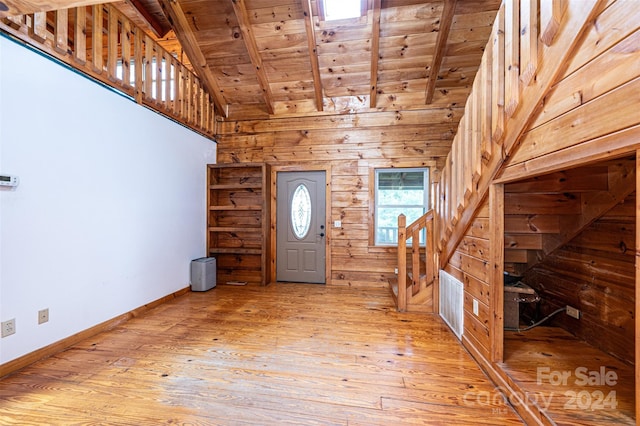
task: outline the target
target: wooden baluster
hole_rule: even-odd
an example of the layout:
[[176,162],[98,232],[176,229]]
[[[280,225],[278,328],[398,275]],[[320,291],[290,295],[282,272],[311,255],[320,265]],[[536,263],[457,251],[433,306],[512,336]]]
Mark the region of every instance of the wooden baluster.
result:
[[143,100],[144,85],[143,78],[144,61],[143,48],[143,35],[142,29],[136,28],[134,34],[134,78],[135,83],[134,96],[137,103],[141,104]]
[[520,42],[522,67],[520,76],[523,86],[528,86],[533,82],[537,71],[538,63],[538,28],[537,24],[538,18],[538,0],[522,0],[521,5],[521,37]]
[[211,130],[212,115],[213,111],[211,105],[211,101],[209,93],[205,92],[204,95],[205,116],[204,121],[204,128],[205,132],[210,134],[212,129]]
[[163,90],[164,66],[163,57],[160,46],[153,42],[154,46],[154,53],[156,73],[155,88],[156,95],[155,98],[157,106],[163,105],[163,101],[164,97]]
[[128,88],[131,87],[131,51],[132,37],[131,24],[128,19],[124,19],[122,23],[121,44],[122,81],[124,87]]
[[145,35],[144,69],[144,99],[148,101],[153,100],[153,68],[153,55],[154,57],[153,48],[153,42],[151,38],[147,35]]
[[568,4],[568,0],[540,0],[540,28],[541,30],[540,39],[546,46],[551,46],[557,33],[559,31],[561,22],[566,12]]
[[104,61],[103,60],[103,5],[94,5],[92,8],[92,66],[93,71],[99,74],[103,72]]
[[504,7],[501,7],[496,17],[493,30],[492,53],[492,102],[491,123],[492,143],[501,143],[504,136],[504,125],[505,81],[504,26]]
[[505,63],[507,67],[505,91],[505,113],[507,117],[511,117],[518,106],[520,93],[520,35],[520,2],[516,0],[512,1],[507,1],[504,3],[505,11]]
[[64,9],[62,10],[57,10],[55,13],[56,18],[56,22],[54,31],[55,37],[54,49],[59,53],[63,55],[68,54],[70,50],[69,48],[68,25],[69,25],[68,14],[68,9]]
[[179,65],[175,71],[175,86],[174,88],[175,92],[174,107],[175,113],[177,117],[182,118],[183,116],[182,110],[183,98],[183,88],[182,84],[183,74],[183,65]]
[[86,6],[81,6],[75,9],[75,19],[74,42],[74,60],[80,64],[85,64],[87,59],[86,44],[86,35],[87,31],[86,16]]
[[406,216],[402,214],[398,216],[398,283],[397,306],[397,310],[401,312],[406,311],[407,303],[406,286],[407,288],[406,280],[407,276],[406,255]]
[[408,296],[409,299],[415,294],[419,291],[420,285],[420,275],[421,270],[420,265],[420,245],[419,241],[421,227],[417,226],[413,231],[411,236],[412,240],[411,247],[412,266],[411,264],[412,276],[412,292]]
[[31,37],[36,41],[43,44],[46,40],[47,36],[46,24],[47,16],[46,12],[37,12],[33,14],[33,23]]
[[107,76],[110,81],[115,82],[118,80],[117,75],[118,41],[119,34],[118,27],[118,12],[114,7],[110,6],[107,8],[108,18],[107,45]]
[[7,16],[3,18],[6,20],[7,25],[8,25],[13,28],[22,32],[31,31],[30,29],[25,29],[25,19],[28,15],[10,15],[12,16]]
[[479,180],[482,173],[482,156],[483,152],[482,135],[482,125],[484,109],[483,107],[484,93],[484,89],[487,85],[483,64],[486,64],[486,55],[483,55],[478,71],[480,78],[476,79],[477,83],[474,99],[473,123],[474,137],[474,145],[470,167],[472,176],[472,191],[474,190]]
[[164,105],[167,112],[172,110],[171,102],[172,104],[171,84],[172,86],[172,57],[167,51],[163,51],[164,69]]
[[492,69],[491,64],[493,52],[493,43],[488,43],[485,54],[481,63],[482,75],[482,93],[480,109],[481,145],[481,155],[479,167],[481,173],[484,166],[489,163],[492,153],[492,136],[491,132],[492,118],[492,89],[493,85],[492,80]]
[[432,217],[427,223],[426,237],[427,245],[427,281],[432,283],[433,313],[439,313],[439,286],[436,279],[437,270],[436,245],[434,241],[438,232],[433,214]]
[[198,91],[197,89],[198,97],[197,120],[197,124],[199,128],[203,128],[203,123],[204,115],[203,117],[204,103],[204,93],[202,85],[199,79],[197,82]]
[[185,104],[186,108],[185,115],[186,121],[191,124],[193,122],[192,118],[193,102],[193,94],[192,73],[188,72],[185,79],[186,88],[185,93],[186,100]]

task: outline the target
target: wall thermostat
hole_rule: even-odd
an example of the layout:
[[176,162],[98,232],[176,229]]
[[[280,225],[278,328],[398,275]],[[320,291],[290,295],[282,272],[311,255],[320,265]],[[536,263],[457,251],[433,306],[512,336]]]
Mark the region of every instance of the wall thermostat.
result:
[[18,186],[19,180],[17,176],[8,175],[0,174],[0,186],[7,187],[14,187]]

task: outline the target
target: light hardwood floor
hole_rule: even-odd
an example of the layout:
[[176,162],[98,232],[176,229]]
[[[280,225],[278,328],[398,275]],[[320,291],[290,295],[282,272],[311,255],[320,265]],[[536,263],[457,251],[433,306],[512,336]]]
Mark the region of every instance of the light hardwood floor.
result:
[[98,335],[0,380],[0,425],[84,425],[88,424],[129,425],[185,424],[196,425],[363,425],[430,424],[474,425],[523,424],[519,418],[437,315],[396,313],[387,289],[355,289],[303,284],[278,284],[265,287],[220,286],[206,293],[188,293],[110,331]]
[[514,387],[514,391],[527,396],[530,403],[539,407],[558,425],[635,425],[635,368],[626,364],[578,339],[563,329],[541,326],[523,333],[505,332],[505,358],[502,367],[512,380]]

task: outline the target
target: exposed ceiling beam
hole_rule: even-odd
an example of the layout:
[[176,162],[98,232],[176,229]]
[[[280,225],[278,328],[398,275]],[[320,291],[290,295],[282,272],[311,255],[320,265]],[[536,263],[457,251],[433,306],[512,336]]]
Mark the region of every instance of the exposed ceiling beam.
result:
[[144,20],[149,26],[157,37],[162,38],[168,33],[170,29],[165,28],[159,20],[150,13],[145,7],[143,3],[139,0],[125,0],[137,11],[140,18]]
[[432,103],[435,90],[435,86],[444,55],[450,30],[454,16],[457,0],[445,0],[442,15],[440,21],[440,26],[437,37],[435,50],[429,71],[429,75],[425,92],[426,104],[430,104]]
[[380,27],[381,4],[381,0],[374,0],[373,7],[372,32],[371,39],[371,55],[370,98],[370,108],[376,108],[377,102],[377,79],[379,55]]
[[233,7],[243,36],[244,42],[252,63],[256,70],[258,82],[262,91],[266,105],[269,114],[274,114],[273,96],[269,85],[266,73],[263,66],[262,60],[251,26],[245,2],[244,0],[232,0]]
[[223,92],[206,62],[206,60],[200,48],[196,37],[190,26],[185,14],[177,0],[159,0],[161,6],[164,12],[172,26],[177,37],[185,52],[191,61],[194,71],[200,78],[203,84],[213,99],[215,105],[221,115],[228,118],[228,106],[222,94]]
[[310,60],[313,77],[315,97],[316,107],[318,111],[323,111],[323,91],[319,68],[319,63],[317,53],[317,47],[311,4],[311,0],[301,0],[305,23]]
[[8,16],[29,14],[37,12],[43,12],[71,8],[86,5],[91,5],[104,3],[104,0],[0,0],[0,18]]

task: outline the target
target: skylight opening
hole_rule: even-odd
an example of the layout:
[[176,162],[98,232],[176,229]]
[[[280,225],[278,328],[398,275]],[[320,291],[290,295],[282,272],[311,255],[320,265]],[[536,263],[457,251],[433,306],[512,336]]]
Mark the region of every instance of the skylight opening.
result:
[[330,21],[347,19],[360,18],[366,13],[366,0],[320,0],[319,4],[321,8],[321,18],[326,21]]

